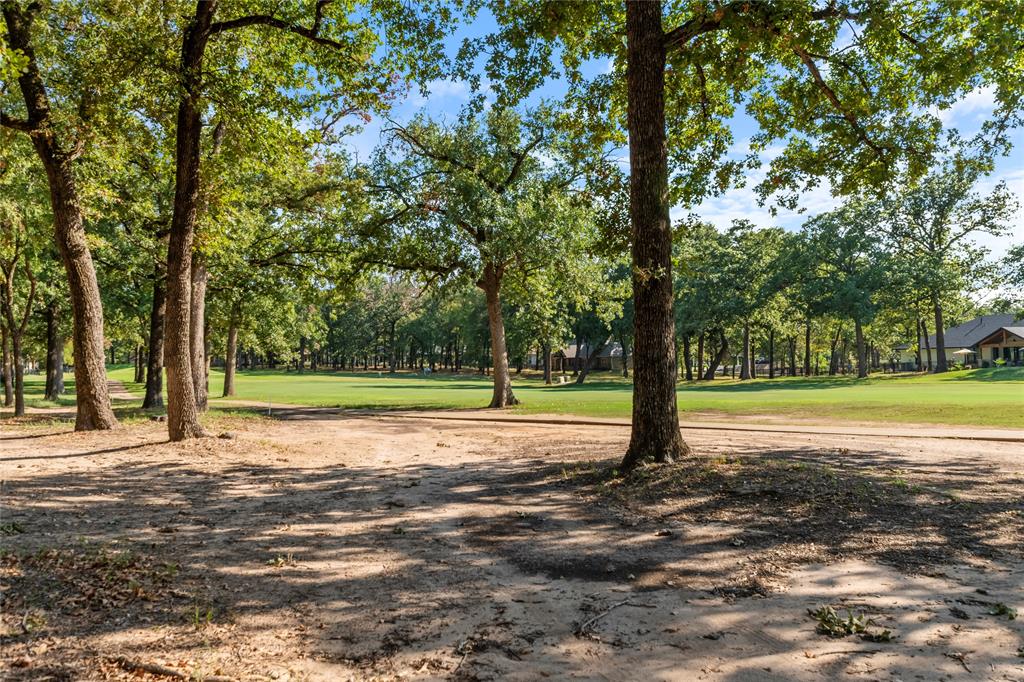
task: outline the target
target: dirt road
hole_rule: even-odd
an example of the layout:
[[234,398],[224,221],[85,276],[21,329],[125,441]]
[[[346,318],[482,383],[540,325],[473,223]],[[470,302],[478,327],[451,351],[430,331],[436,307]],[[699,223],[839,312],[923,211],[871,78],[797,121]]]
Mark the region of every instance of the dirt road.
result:
[[[243,679],[588,679],[599,680],[1024,679],[1024,626],[1009,616],[1023,608],[1024,445],[1013,443],[800,434],[691,431],[686,437],[705,461],[716,463],[677,495],[672,479],[639,481],[635,499],[602,472],[624,449],[628,432],[614,426],[527,425],[298,413],[290,419],[224,421],[235,437],[168,445],[163,425],[146,423],[103,435],[25,428],[0,432],[3,491],[3,676],[10,679],[139,679],[139,665],[164,665],[186,674]],[[828,605],[863,616],[876,641],[820,635],[807,611]],[[842,509],[824,526],[814,509]]]

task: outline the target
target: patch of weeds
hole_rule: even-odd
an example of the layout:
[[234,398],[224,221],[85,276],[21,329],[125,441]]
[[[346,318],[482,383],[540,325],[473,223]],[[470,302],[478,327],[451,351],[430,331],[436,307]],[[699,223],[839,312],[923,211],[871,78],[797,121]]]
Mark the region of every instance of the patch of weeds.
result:
[[48,623],[45,612],[30,609],[26,611],[21,621],[22,629],[27,633],[33,633],[45,629]]
[[993,607],[988,611],[989,615],[1000,616],[1005,616],[1009,620],[1015,620],[1017,616],[1017,610],[1001,602],[1000,602],[993,605]]
[[189,614],[189,618],[196,630],[201,629],[212,623],[215,615],[215,610],[208,606],[203,609],[197,603]]
[[267,561],[267,565],[278,568],[286,566],[296,566],[297,562],[293,554],[290,552],[284,555],[278,555]]
[[816,632],[830,637],[839,638],[854,634],[858,635],[865,640],[875,642],[889,642],[895,637],[889,629],[875,630],[870,629],[876,624],[864,614],[847,610],[845,619],[831,606],[826,605],[815,609],[808,609],[808,616],[817,621]]
[[906,479],[901,477],[895,477],[889,480],[890,484],[897,488],[904,490],[908,490],[910,487],[910,485]]
[[7,536],[21,534],[25,532],[22,526],[15,522],[6,523],[0,524],[0,535]]

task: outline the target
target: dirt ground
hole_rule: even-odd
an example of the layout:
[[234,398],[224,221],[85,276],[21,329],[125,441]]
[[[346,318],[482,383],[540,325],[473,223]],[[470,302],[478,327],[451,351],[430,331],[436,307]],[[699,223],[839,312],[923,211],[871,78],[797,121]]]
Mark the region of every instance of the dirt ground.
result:
[[[540,425],[349,415],[325,410],[294,410],[278,419],[219,419],[215,428],[234,436],[170,445],[162,423],[135,424],[111,433],[71,433],[69,424],[9,427],[0,432],[2,640],[0,675],[11,680],[171,679],[156,670],[207,680],[521,679],[660,680],[965,679],[1024,680],[1024,444],[871,436],[699,430],[685,433],[698,458],[677,465],[646,468],[622,481],[609,473],[625,446],[629,431],[611,426]],[[864,630],[843,636],[824,635],[808,611],[833,606],[835,629]]]

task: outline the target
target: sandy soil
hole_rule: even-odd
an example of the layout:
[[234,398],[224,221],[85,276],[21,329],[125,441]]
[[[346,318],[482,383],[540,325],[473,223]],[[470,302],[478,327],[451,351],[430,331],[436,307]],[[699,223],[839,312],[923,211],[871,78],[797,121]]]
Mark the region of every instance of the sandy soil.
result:
[[[1024,445],[1014,443],[781,433],[692,431],[686,437],[701,459],[678,466],[647,469],[623,482],[607,475],[629,436],[621,427],[478,423],[296,411],[282,419],[221,421],[234,437],[168,445],[163,424],[145,423],[106,434],[74,434],[65,426],[7,428],[0,435],[2,487],[2,674],[7,680],[149,679],[137,664],[164,666],[199,679],[588,679],[597,680],[1024,679]],[[864,616],[877,641],[819,634],[808,610],[827,605]]]

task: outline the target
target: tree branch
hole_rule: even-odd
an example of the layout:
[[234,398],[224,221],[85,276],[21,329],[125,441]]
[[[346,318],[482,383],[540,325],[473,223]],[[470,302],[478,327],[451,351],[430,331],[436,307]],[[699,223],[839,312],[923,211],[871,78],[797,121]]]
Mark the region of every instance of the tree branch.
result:
[[815,84],[822,92],[833,106],[851,126],[864,144],[870,148],[880,157],[885,155],[885,150],[874,142],[867,134],[857,117],[844,107],[836,94],[824,80],[816,64],[807,51],[795,44],[791,49],[802,61],[810,73]]
[[13,117],[3,112],[0,112],[0,125],[16,130],[27,133],[33,133],[37,128],[27,120]]
[[[774,8],[773,4],[754,0],[739,0],[727,4],[717,9],[711,15],[703,14],[688,21],[674,29],[665,33],[663,43],[667,50],[682,48],[688,42],[702,34],[718,30],[730,19],[757,13],[768,15]],[[852,12],[844,6],[837,6],[831,2],[823,9],[811,11],[810,15],[811,21],[821,21],[832,19],[856,20],[862,17],[859,13]]]
[[240,17],[225,21],[211,23],[210,30],[210,36],[240,28],[260,25],[267,26],[292,33],[305,38],[317,44],[339,50],[346,50],[350,47],[337,40],[319,35],[322,26],[323,10],[333,0],[318,0],[315,11],[313,26],[309,27],[289,23],[272,15],[260,14]]

